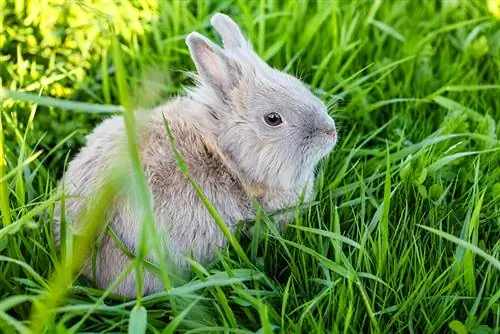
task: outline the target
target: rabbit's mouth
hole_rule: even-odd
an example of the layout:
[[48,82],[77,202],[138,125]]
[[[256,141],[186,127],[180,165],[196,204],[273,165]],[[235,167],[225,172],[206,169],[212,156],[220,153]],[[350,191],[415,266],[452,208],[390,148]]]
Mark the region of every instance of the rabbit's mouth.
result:
[[338,137],[337,132],[335,127],[332,127],[325,130],[317,130],[313,139],[314,143],[315,144],[311,145],[312,151],[317,161],[322,159],[329,155],[337,143]]

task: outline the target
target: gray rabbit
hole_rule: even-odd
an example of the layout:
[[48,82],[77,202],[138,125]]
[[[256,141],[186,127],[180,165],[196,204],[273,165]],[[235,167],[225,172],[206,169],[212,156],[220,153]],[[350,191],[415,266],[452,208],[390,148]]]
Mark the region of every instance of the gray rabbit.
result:
[[[337,141],[336,127],[324,104],[296,78],[272,68],[259,58],[234,21],[220,12],[212,17],[211,24],[222,37],[223,49],[195,31],[187,36],[186,42],[197,70],[197,85],[186,93],[151,111],[137,113],[138,139],[144,171],[152,197],[157,229],[165,238],[176,265],[185,266],[182,254],[202,263],[213,259],[215,249],[226,245],[226,239],[178,166],[166,130],[164,117],[168,122],[176,147],[184,159],[190,173],[231,230],[235,231],[237,222],[256,217],[251,199],[255,199],[268,212],[293,207],[304,196],[306,202],[312,198],[315,165],[330,153]],[[65,214],[78,232],[78,219],[87,206],[87,201],[104,181],[102,176],[112,172],[126,151],[122,148],[127,141],[123,116],[116,116],[103,121],[87,138],[87,144],[70,163],[62,180],[67,197],[65,205]],[[139,234],[139,216],[125,193],[116,197],[111,208],[110,227],[129,250],[134,254]],[[97,252],[95,265],[96,283],[99,288],[107,288],[131,261],[106,234]],[[115,292],[124,296],[135,296],[135,274],[131,273],[118,287]],[[161,282],[147,270],[144,274],[144,293],[149,294],[163,289]],[[57,204],[54,222],[55,243],[59,243],[60,228],[59,219],[61,207]],[[282,229],[287,219],[283,216],[275,220],[278,229]],[[89,260],[82,272],[90,278],[92,270]]]

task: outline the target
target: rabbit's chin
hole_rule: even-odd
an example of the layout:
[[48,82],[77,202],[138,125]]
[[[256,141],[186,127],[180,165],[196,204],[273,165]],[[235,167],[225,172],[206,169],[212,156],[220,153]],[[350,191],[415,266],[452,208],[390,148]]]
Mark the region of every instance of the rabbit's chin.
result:
[[336,145],[337,141],[336,137],[334,138],[326,138],[319,140],[319,142],[315,146],[311,148],[311,150],[313,157],[313,164],[317,164],[326,159],[331,154],[333,150]]

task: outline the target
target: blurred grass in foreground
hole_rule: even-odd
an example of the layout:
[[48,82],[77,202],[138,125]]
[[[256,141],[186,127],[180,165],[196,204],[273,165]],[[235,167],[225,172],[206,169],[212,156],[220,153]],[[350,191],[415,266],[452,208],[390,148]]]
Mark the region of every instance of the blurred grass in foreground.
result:
[[[109,2],[0,0],[0,71],[1,76],[0,155],[0,253],[0,327],[6,332],[24,332],[45,326],[49,332],[144,332],[245,332],[418,332],[497,333],[500,326],[500,272],[498,265],[500,246],[500,99],[500,21],[497,14],[498,1],[341,2],[319,1],[131,1]],[[43,214],[54,204],[53,190],[67,160],[84,143],[83,136],[108,113],[127,110],[128,124],[133,127],[132,109],[152,106],[179,92],[189,81],[183,70],[193,69],[183,38],[194,29],[214,37],[208,26],[212,12],[222,11],[237,19],[261,56],[275,67],[296,73],[330,104],[341,129],[340,144],[319,172],[317,201],[299,212],[284,235],[278,236],[265,214],[256,219],[256,238],[239,240],[245,253],[226,251],[207,269],[193,263],[196,275],[188,282],[178,282],[165,292],[129,301],[92,289],[82,278],[70,287],[72,267],[61,265],[52,237],[50,215]],[[139,257],[128,270],[146,265]],[[138,160],[134,160],[136,179],[141,178]],[[144,223],[144,233],[152,233],[149,222]],[[115,36],[120,39],[113,49],[110,44]],[[100,216],[99,207],[90,216]],[[133,157],[135,144],[129,146]]]

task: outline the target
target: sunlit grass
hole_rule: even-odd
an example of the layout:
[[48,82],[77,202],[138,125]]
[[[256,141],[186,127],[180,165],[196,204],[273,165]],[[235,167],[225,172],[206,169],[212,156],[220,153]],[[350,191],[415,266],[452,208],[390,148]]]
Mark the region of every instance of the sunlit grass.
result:
[[[26,1],[0,1],[0,216],[0,328],[6,332],[40,332],[42,328],[72,332],[225,332],[229,333],[384,332],[436,333],[453,330],[459,333],[497,333],[500,326],[500,79],[500,26],[494,1],[359,2],[243,1],[143,1],[133,6],[127,2],[88,5],[82,1],[71,2],[69,15],[64,16],[65,1],[53,1],[40,12]],[[340,128],[340,144],[319,169],[314,203],[295,209],[295,219],[281,236],[272,225],[272,218],[261,213],[254,223],[255,236],[250,240],[241,235],[206,268],[192,261],[193,273],[187,280],[168,269],[168,259],[156,266],[143,259],[148,251],[159,253],[158,242],[146,243],[155,234],[149,198],[133,133],[135,108],[156,105],[180,92],[190,82],[184,71],[193,69],[183,38],[194,29],[216,39],[208,20],[216,10],[232,15],[251,39],[257,52],[273,66],[298,75],[329,104]],[[91,250],[93,233],[78,237],[67,235],[63,259],[55,246],[51,230],[52,208],[57,197],[56,184],[68,160],[84,142],[83,137],[98,121],[114,113],[125,113],[129,142],[127,147],[138,203],[146,212],[138,254],[129,254],[133,262],[114,284],[118,284],[128,273],[149,266],[163,279],[166,291],[143,297],[139,278],[137,299],[125,300],[108,291],[98,291],[76,275],[86,249]],[[113,190],[107,189],[88,216],[89,222],[97,222]],[[212,209],[215,222],[224,223]],[[189,175],[179,155],[180,168]]]

